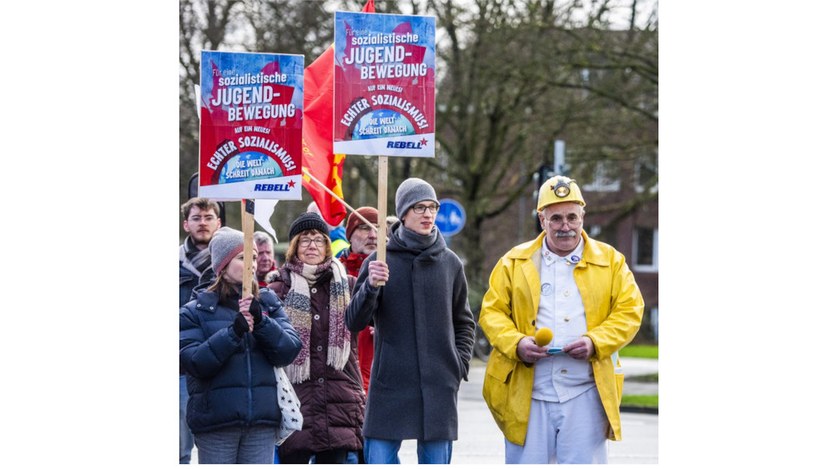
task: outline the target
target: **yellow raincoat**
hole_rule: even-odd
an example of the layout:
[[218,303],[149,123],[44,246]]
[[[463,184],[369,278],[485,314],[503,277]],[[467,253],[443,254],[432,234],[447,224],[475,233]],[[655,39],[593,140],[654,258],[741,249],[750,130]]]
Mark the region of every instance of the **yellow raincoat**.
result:
[[[534,336],[540,296],[540,278],[539,269],[542,243],[546,235],[544,231],[535,240],[515,246],[499,260],[490,275],[490,286],[483,299],[479,323],[493,347],[487,366],[483,389],[483,396],[496,422],[508,441],[524,446],[527,429],[534,377],[533,365],[523,363],[517,356],[517,344],[526,335]],[[610,245],[591,239],[583,232],[584,247],[582,259],[574,270],[574,279],[582,297],[587,325],[587,335],[594,342],[595,353],[591,359],[597,389],[610,425],[608,439],[621,440],[620,415],[619,408],[624,376],[621,372],[616,352],[631,341],[640,327],[644,306],[643,298],[623,255]]]

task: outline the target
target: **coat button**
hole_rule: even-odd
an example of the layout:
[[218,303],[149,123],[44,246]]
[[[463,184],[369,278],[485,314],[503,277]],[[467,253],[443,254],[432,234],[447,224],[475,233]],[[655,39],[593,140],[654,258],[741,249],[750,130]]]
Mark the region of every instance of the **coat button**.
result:
[[317,381],[320,383],[323,383],[324,382],[324,378],[320,377]]
[[197,303],[197,307],[201,307],[202,305],[199,303]]
[[215,307],[211,306],[210,305],[209,310],[213,311],[215,309],[213,308]]
[[315,287],[311,288],[311,292],[314,293],[318,292],[317,291],[317,289],[318,288]]
[[531,325],[534,326],[536,325],[536,321],[534,320],[532,320]]
[[319,345],[319,346],[316,347],[317,352],[318,351],[322,351],[322,349],[323,347]]
[[565,317],[564,320],[565,322],[569,322],[570,320],[570,318],[569,317]]
[[321,319],[320,318],[320,315],[316,314],[315,316],[314,314],[314,319],[317,320]]
[[564,296],[567,297],[569,297],[571,293],[569,292],[571,291],[567,290],[564,292]]

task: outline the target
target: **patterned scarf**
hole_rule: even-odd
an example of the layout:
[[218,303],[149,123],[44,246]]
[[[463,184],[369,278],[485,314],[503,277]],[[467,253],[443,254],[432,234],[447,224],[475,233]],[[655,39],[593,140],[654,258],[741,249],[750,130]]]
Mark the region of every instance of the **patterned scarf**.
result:
[[332,271],[329,292],[329,332],[327,354],[327,364],[337,370],[342,370],[347,363],[350,353],[351,335],[345,324],[345,312],[350,299],[349,285],[344,266],[337,259],[329,259],[318,265],[306,265],[297,259],[295,261],[286,263],[285,267],[290,273],[291,287],[284,301],[285,311],[291,323],[301,338],[302,346],[297,358],[284,369],[292,384],[297,384],[310,379],[310,340],[313,314],[311,310],[310,287],[328,271]]
[[207,268],[210,267],[210,253],[208,248],[201,250],[197,248],[189,235],[181,246],[179,253],[179,259],[182,263],[184,267],[198,276],[202,275]]

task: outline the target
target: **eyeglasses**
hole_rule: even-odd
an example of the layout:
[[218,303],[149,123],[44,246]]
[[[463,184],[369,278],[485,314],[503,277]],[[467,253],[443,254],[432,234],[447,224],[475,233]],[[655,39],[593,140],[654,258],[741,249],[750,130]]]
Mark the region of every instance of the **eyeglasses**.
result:
[[564,222],[567,222],[569,226],[574,228],[578,227],[582,223],[583,219],[579,216],[575,214],[569,214],[565,218],[559,214],[555,214],[546,219],[550,224],[552,228],[557,229],[563,226]]
[[427,205],[416,204],[412,209],[414,213],[419,214],[423,214],[426,209],[432,214],[436,214],[440,208],[439,204]]
[[216,220],[216,217],[212,215],[206,215],[202,217],[201,215],[193,215],[188,218],[189,221],[195,223],[199,223],[203,220],[208,223],[213,221]]
[[326,238],[300,238],[299,245],[303,247],[308,247],[312,241],[316,246],[322,248],[326,243]]

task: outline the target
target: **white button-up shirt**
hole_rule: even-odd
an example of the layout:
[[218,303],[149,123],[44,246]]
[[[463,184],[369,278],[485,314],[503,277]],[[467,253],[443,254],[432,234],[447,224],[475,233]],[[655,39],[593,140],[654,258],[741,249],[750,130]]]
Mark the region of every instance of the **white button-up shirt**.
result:
[[[553,331],[553,338],[550,347],[562,347],[579,338],[587,331],[585,313],[580,293],[575,283],[573,274],[575,266],[582,258],[583,242],[582,237],[575,250],[565,257],[560,257],[549,250],[544,239],[542,248],[541,277],[541,294],[535,328],[547,327]],[[564,402],[576,397],[595,385],[592,368],[589,361],[573,359],[566,354],[557,354],[536,362],[532,397],[535,399],[554,402]]]

